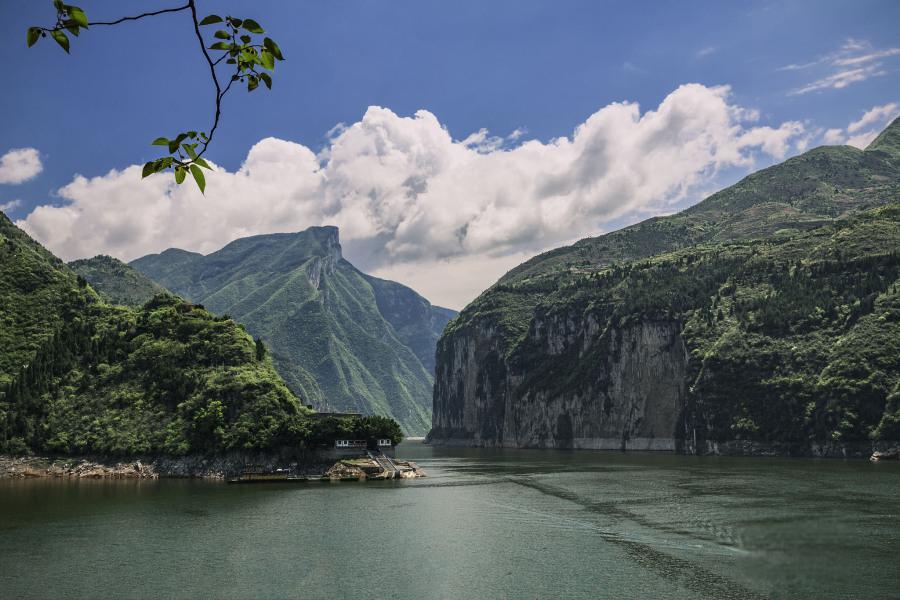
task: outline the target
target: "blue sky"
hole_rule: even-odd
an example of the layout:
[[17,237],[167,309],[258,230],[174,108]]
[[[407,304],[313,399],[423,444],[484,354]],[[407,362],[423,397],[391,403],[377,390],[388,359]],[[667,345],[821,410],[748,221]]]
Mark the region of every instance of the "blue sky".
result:
[[[569,136],[594,113],[613,102],[629,101],[651,111],[683,83],[731,87],[728,104],[758,111],[756,125],[776,127],[785,122],[802,122],[810,144],[819,144],[825,130],[845,127],[871,108],[900,101],[900,57],[889,51],[900,46],[900,3],[894,1],[736,2],[464,1],[365,1],[243,2],[199,0],[199,11],[255,17],[280,44],[287,59],[277,67],[273,91],[234,92],[225,99],[224,115],[210,157],[227,171],[237,171],[256,142],[268,137],[294,142],[319,153],[331,143],[326,135],[337,123],[359,123],[369,106],[385,107],[401,118],[425,109],[457,140],[485,128],[500,138],[518,130],[526,133],[504,145]],[[205,129],[211,117],[212,88],[185,12],[113,27],[96,27],[74,40],[70,57],[47,39],[26,50],[24,31],[29,26],[53,21],[51,2],[6,1],[0,7],[5,88],[1,95],[0,154],[14,148],[36,148],[44,170],[25,183],[0,185],[0,205],[18,199],[10,216],[23,220],[38,205],[66,205],[72,200],[57,193],[78,174],[93,178],[156,157],[151,139],[189,128]],[[80,0],[90,19],[111,18],[167,6],[166,2]],[[863,64],[873,68],[842,87],[828,86],[797,93],[845,68],[833,64],[842,57],[861,57],[880,52],[886,54]],[[747,172],[746,164],[720,167],[679,202],[695,201],[699,192],[730,182]],[[631,217],[620,213],[595,224],[598,232]],[[755,168],[779,158],[760,153]],[[543,246],[516,249],[527,255]],[[385,236],[368,236],[369,245]]]

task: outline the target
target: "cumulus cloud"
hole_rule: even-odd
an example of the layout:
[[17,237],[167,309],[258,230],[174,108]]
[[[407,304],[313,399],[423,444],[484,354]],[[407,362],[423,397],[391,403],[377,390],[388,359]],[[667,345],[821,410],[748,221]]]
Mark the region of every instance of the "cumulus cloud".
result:
[[602,231],[611,220],[670,211],[673,205],[710,186],[722,168],[751,168],[758,157],[781,159],[794,150],[804,129],[801,123],[788,122],[775,126],[754,126],[759,113],[731,103],[729,88],[688,84],[673,91],[655,109],[642,112],[635,102],[613,103],[598,110],[568,136],[546,141],[520,139],[521,131],[500,139],[483,130],[456,141],[433,114],[423,110],[405,118],[385,108],[370,107],[360,121],[334,129],[326,147],[317,155],[303,145],[268,137],[251,148],[244,163],[234,173],[218,167],[208,175],[205,197],[190,185],[176,186],[169,175],[154,175],[142,181],[138,165],[90,178],[79,176],[57,192],[66,202],[58,206],[39,206],[19,224],[66,260],[105,252],[127,260],[172,246],[207,253],[236,238],[253,234],[300,230],[312,225],[339,225],[346,256],[359,267],[382,276],[393,276],[439,303],[459,308],[504,272],[535,253]]
[[893,102],[868,109],[859,119],[848,124],[846,128],[836,128],[828,129],[823,135],[823,143],[831,145],[840,145],[844,144],[853,146],[863,149],[869,145],[889,122],[900,115],[900,104]]
[[22,205],[22,201],[19,199],[14,199],[7,202],[0,203],[0,211],[6,213],[10,212],[14,210]]
[[869,41],[848,38],[838,50],[807,63],[789,64],[779,70],[786,71],[799,71],[816,70],[825,71],[818,78],[791,91],[789,95],[799,95],[826,89],[842,89],[852,84],[864,81],[874,77],[885,75],[887,71],[884,67],[884,60],[900,55],[900,48],[875,49]]
[[0,158],[0,184],[20,184],[33,178],[39,174],[43,169],[38,150],[31,148],[22,148],[20,149],[11,149]]

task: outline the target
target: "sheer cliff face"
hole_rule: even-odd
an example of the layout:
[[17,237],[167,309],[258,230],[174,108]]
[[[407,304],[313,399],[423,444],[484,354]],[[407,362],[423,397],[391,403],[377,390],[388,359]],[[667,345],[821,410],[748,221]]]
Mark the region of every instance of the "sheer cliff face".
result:
[[754,174],[681,213],[649,221],[540,255],[513,269],[449,322],[437,347],[431,440],[440,443],[486,446],[673,450],[692,452],[844,453],[851,447],[900,439],[900,144],[900,123],[898,119],[865,151],[846,146],[819,148]]
[[[596,318],[590,318],[537,321],[529,335],[529,344],[544,351],[542,360],[551,364],[532,367],[524,356],[504,358],[490,326],[475,326],[442,339],[438,350],[439,364],[435,394],[433,441],[485,446],[676,450],[675,435],[684,404],[684,383],[687,373],[687,355],[678,323],[653,321],[600,331]],[[577,384],[557,386],[575,376]]]

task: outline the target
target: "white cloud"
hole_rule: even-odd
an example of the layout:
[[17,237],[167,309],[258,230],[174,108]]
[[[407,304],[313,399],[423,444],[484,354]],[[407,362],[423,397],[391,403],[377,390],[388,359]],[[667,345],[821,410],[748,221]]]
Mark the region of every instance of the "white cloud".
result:
[[864,113],[860,119],[849,124],[846,130],[850,133],[854,133],[872,124],[883,124],[895,117],[900,113],[900,104],[894,102],[883,105],[874,107]]
[[3,213],[8,213],[14,210],[22,205],[22,201],[19,199],[14,199],[8,202],[0,203],[0,211],[5,212]]
[[436,302],[459,308],[507,270],[535,253],[596,233],[612,220],[662,212],[711,185],[721,168],[751,169],[757,156],[780,159],[795,150],[805,129],[797,121],[774,126],[751,126],[759,113],[730,103],[730,88],[689,84],[672,91],[655,109],[642,113],[636,103],[613,103],[596,111],[569,136],[547,141],[518,141],[516,132],[503,140],[481,130],[456,142],[433,114],[423,110],[404,118],[384,108],[370,107],[361,120],[336,130],[319,156],[302,145],[270,137],[252,146],[243,165],[234,173],[219,168],[208,175],[205,197],[189,182],[177,187],[169,175],[155,175],[141,181],[139,165],[91,178],[79,176],[58,191],[65,205],[37,207],[19,224],[65,260],[106,252],[127,260],[172,246],[207,253],[234,239],[253,234],[300,230],[312,225],[339,225],[346,256],[363,270],[397,278]]
[[887,74],[884,63],[880,60],[900,55],[900,48],[874,49],[869,41],[848,38],[840,49],[810,62],[787,65],[778,70],[787,71],[804,71],[817,68],[831,71],[789,92],[790,95],[800,95],[815,91],[829,89],[842,89],[856,83]]
[[868,65],[860,68],[848,69],[842,70],[807,84],[790,92],[791,95],[799,95],[822,89],[842,89],[854,83],[861,82],[873,77],[885,75],[886,71],[880,68],[880,65]]
[[848,145],[856,147],[864,150],[877,136],[879,132],[874,130],[861,133],[860,134],[848,137],[845,142]]
[[833,128],[826,131],[823,136],[823,143],[827,145],[838,145],[843,144],[845,139],[844,130],[840,128]]
[[822,142],[831,145],[839,145],[844,144],[853,146],[863,149],[869,145],[889,122],[900,115],[900,103],[892,102],[869,109],[857,120],[850,123],[845,129],[839,128],[828,129],[823,135]]
[[850,56],[843,58],[839,58],[834,61],[834,64],[841,66],[853,66],[870,62],[880,59],[900,54],[900,48],[890,48],[888,49],[875,51],[865,54],[854,56]]
[[33,178],[39,174],[43,168],[38,151],[33,148],[23,148],[19,149],[11,149],[0,158],[0,184],[20,184]]
[[696,58],[703,58],[710,55],[714,54],[718,49],[714,46],[708,46],[698,50],[695,54]]

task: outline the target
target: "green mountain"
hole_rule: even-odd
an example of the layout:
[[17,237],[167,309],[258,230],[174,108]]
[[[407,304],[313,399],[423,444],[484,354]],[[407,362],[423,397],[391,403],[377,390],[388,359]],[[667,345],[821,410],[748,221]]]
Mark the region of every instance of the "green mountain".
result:
[[93,258],[78,260],[68,263],[69,267],[88,282],[94,290],[98,292],[104,300],[110,303],[136,307],[141,306],[158,294],[165,293],[167,290],[132,267],[112,257],[104,255],[99,255]]
[[313,227],[298,233],[262,235],[237,240],[207,256],[175,249],[137,259],[130,265],[169,289],[220,314],[229,314],[270,347],[275,366],[292,390],[317,407],[389,416],[397,420],[408,434],[425,433],[429,427],[435,342],[454,312],[433,306],[406,286],[368,276],[343,259],[336,227]]
[[211,452],[233,449],[272,449],[283,444],[299,444],[307,411],[278,376],[262,349],[238,324],[168,295],[159,295],[139,310],[105,304],[97,293],[79,276],[0,214],[0,447],[0,451],[121,454]]
[[432,440],[477,445],[668,449],[690,452],[840,453],[879,440],[900,440],[900,136],[898,119],[864,151],[847,146],[818,148],[751,175],[679,214],[655,219],[542,254],[515,268],[463,310],[447,328],[438,345]]

